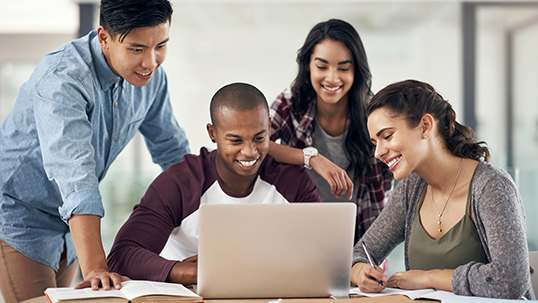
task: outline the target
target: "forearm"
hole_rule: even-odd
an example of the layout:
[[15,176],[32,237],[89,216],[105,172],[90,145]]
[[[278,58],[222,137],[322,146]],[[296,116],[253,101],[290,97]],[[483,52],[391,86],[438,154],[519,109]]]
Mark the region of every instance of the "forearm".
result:
[[69,220],[70,229],[76,250],[83,277],[87,277],[87,274],[97,269],[108,271],[105,254],[101,240],[100,225],[100,217],[93,215],[73,215]]
[[270,141],[269,148],[269,154],[277,161],[283,163],[298,165],[304,165],[304,158],[302,149],[295,148],[283,145]]
[[436,269],[434,270],[426,271],[427,275],[427,282],[428,284],[426,288],[433,288],[452,292],[452,284],[451,286],[452,277],[454,273],[453,269]]

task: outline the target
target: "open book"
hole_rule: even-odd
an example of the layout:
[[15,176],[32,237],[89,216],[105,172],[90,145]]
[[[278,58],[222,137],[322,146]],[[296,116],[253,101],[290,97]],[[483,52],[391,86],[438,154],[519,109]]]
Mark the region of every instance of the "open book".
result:
[[466,298],[461,296],[456,295],[452,292],[445,291],[432,289],[408,290],[396,288],[391,288],[387,287],[379,293],[367,293],[361,292],[359,288],[354,288],[350,290],[350,294],[357,294],[362,296],[371,297],[383,296],[394,295],[402,295],[406,296],[412,300],[419,299],[429,299],[442,301],[447,299],[451,299]]
[[88,302],[88,298],[94,301],[102,299],[103,302],[158,302],[165,302],[169,301],[178,302],[203,302],[202,298],[180,284],[145,281],[127,281],[122,283],[122,288],[119,290],[112,289],[107,291],[100,289],[97,291],[93,291],[89,288],[75,290],[74,288],[48,288],[45,292],[51,303],[65,302],[66,303]]

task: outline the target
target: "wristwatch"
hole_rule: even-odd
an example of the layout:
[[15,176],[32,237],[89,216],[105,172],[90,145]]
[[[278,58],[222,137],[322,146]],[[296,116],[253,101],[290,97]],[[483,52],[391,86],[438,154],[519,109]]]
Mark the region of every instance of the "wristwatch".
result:
[[316,157],[319,154],[317,149],[313,147],[307,147],[303,149],[304,163],[304,167],[308,169],[312,169],[312,167],[310,165],[310,158]]

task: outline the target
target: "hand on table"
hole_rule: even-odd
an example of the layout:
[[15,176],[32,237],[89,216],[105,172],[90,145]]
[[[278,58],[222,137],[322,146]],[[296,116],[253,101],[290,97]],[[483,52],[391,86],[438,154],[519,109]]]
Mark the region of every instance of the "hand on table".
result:
[[411,290],[422,289],[430,288],[431,287],[428,276],[429,272],[421,270],[410,270],[403,272],[398,272],[392,275],[387,281],[388,287],[392,287]]
[[[352,267],[351,278],[351,282],[358,286],[362,292],[373,293],[377,293],[383,290],[387,285],[387,277],[383,274],[383,269],[379,267],[373,268],[370,264],[364,263],[357,263]],[[383,281],[383,286],[379,284],[379,280]]]
[[168,276],[167,281],[170,282],[178,283],[182,284],[186,286],[197,283],[197,255],[190,257],[176,263],[173,267]]
[[313,169],[323,178],[327,181],[331,189],[331,194],[335,195],[336,198],[338,198],[345,194],[346,190],[348,193],[348,199],[351,200],[353,192],[353,183],[347,174],[345,170],[341,168],[322,155],[320,154],[310,159],[310,164]]
[[76,285],[74,289],[79,289],[89,287],[93,290],[98,290],[101,285],[104,290],[110,290],[110,286],[113,285],[115,289],[121,289],[121,282],[130,280],[128,277],[122,276],[116,273],[111,273],[104,269],[97,269],[92,271],[86,275],[85,280]]

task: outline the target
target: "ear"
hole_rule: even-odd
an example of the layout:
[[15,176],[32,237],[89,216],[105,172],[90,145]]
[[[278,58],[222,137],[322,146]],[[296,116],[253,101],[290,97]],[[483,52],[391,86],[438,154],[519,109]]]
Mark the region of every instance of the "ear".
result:
[[433,129],[435,124],[435,120],[431,114],[426,114],[421,118],[420,125],[423,139],[429,140],[431,136],[433,133]]
[[207,131],[209,136],[212,141],[212,142],[216,142],[216,130],[214,126],[212,124],[208,123],[206,126]]
[[97,34],[99,41],[100,44],[103,50],[108,50],[109,46],[108,44],[111,42],[111,38],[109,34],[103,26],[99,26],[97,30]]

